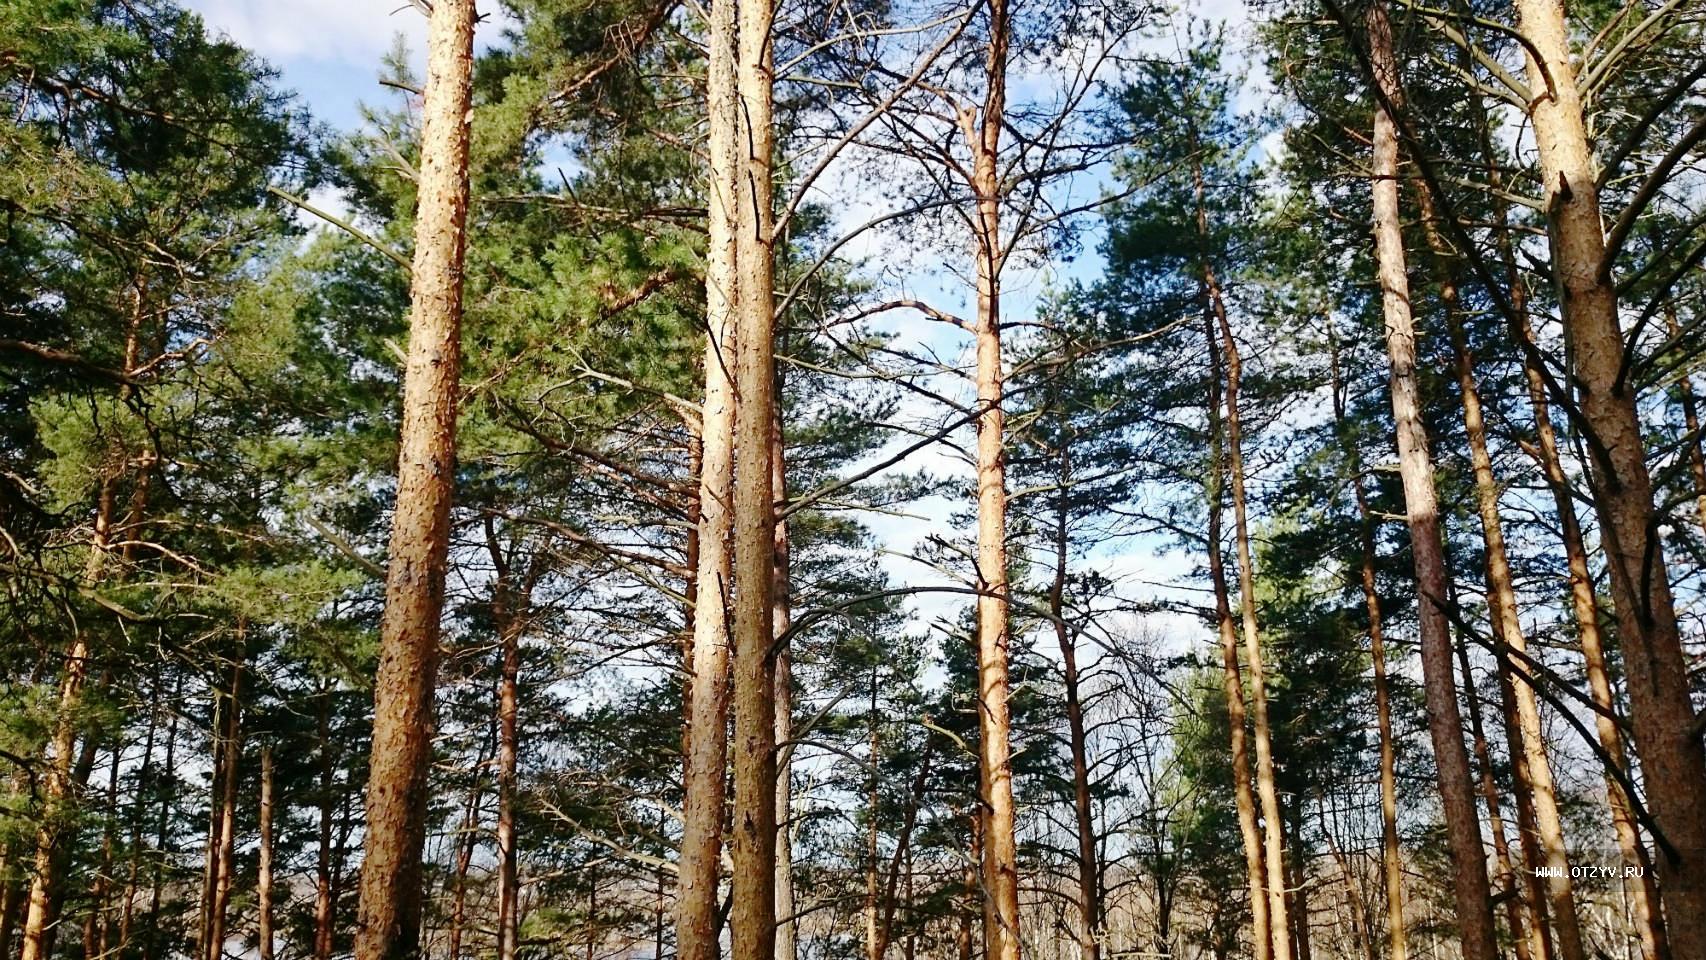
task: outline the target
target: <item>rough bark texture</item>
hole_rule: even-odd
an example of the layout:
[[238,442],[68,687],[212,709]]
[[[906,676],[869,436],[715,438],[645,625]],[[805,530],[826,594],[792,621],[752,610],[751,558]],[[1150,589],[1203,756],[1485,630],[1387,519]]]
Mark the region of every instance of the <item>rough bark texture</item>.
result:
[[[1402,232],[1398,185],[1398,134],[1393,120],[1383,107],[1374,111],[1372,182],[1376,258],[1390,365],[1390,382],[1402,481],[1419,597],[1418,609],[1424,688],[1443,809],[1453,863],[1453,883],[1463,960],[1494,960],[1497,952],[1485,858],[1453,673],[1452,641],[1446,609],[1448,580],[1428,441],[1422,419],[1416,368],[1416,346]],[[1376,80],[1392,103],[1401,102],[1390,24],[1382,3],[1368,7],[1366,25]]]
[[1526,790],[1533,831],[1525,827],[1525,851],[1533,847],[1538,857],[1527,860],[1531,869],[1544,864],[1546,897],[1557,932],[1557,944],[1562,960],[1584,960],[1582,937],[1576,911],[1566,843],[1535,690],[1524,659],[1528,651],[1503,532],[1499,485],[1493,471],[1474,360],[1463,326],[1459,298],[1449,264],[1450,253],[1438,230],[1432,195],[1424,188],[1417,192],[1424,233],[1433,260],[1452,351],[1482,533],[1491,635],[1505,662],[1501,667],[1510,677],[1516,723],[1511,726],[1513,766],[1518,768],[1518,781]]
[[735,598],[733,652],[734,819],[731,840],[732,867],[731,944],[733,960],[774,960],[776,935],[776,781],[773,592],[776,512],[772,489],[772,425],[775,415],[773,211],[772,207],[773,83],[771,3],[754,0],[741,4],[738,28],[737,75],[743,151],[740,160],[737,242],[739,285],[733,525]]
[[706,269],[707,325],[705,392],[699,425],[697,521],[691,545],[694,549],[690,646],[685,657],[688,680],[684,737],[684,817],[675,912],[677,950],[680,960],[716,960],[718,953],[718,889],[721,872],[722,834],[726,791],[729,640],[732,581],[732,511],[735,339],[735,313],[739,299],[736,254],[738,105],[735,74],[736,0],[711,0],[707,60],[707,94],[709,170]]
[[1672,949],[1678,960],[1706,959],[1706,757],[1697,729],[1662,545],[1655,533],[1653,494],[1633,385],[1622,376],[1625,354],[1611,267],[1605,256],[1596,172],[1576,79],[1562,0],[1517,0],[1520,28],[1532,47],[1525,47],[1530,83],[1538,94],[1530,110],[1543,176],[1556,279],[1580,409],[1593,453],[1590,473],[1626,669],[1635,744],[1654,819],[1669,847],[1656,858]]
[[985,96],[980,115],[968,108],[961,117],[973,158],[972,185],[977,201],[973,219],[977,304],[975,327],[976,385],[980,412],[977,422],[977,634],[980,793],[983,807],[982,878],[984,893],[984,949],[989,960],[1017,960],[1020,954],[1016,842],[1009,732],[1010,720],[1009,695],[1010,601],[1006,536],[1007,504],[1003,401],[1004,381],[1001,329],[1001,270],[1005,258],[998,163],[1001,130],[1005,117],[1006,73],[1010,27],[1006,0],[989,0],[988,11],[989,38],[984,67]]
[[404,386],[396,503],[392,526],[375,700],[356,954],[357,960],[408,960],[418,955],[422,892],[421,859],[426,827],[427,778],[432,752],[433,710],[454,472],[465,242],[469,192],[468,161],[475,0],[435,0],[430,20],[411,290],[411,327]]
[[1240,668],[1237,632],[1231,609],[1230,590],[1222,554],[1223,493],[1225,469],[1221,406],[1222,365],[1216,333],[1211,318],[1206,325],[1210,372],[1207,410],[1209,426],[1210,469],[1207,487],[1208,514],[1207,527],[1209,569],[1216,602],[1216,617],[1222,660],[1223,689],[1227,707],[1234,794],[1245,861],[1256,960],[1270,960],[1273,934],[1267,891],[1267,871],[1248,752],[1246,712]]

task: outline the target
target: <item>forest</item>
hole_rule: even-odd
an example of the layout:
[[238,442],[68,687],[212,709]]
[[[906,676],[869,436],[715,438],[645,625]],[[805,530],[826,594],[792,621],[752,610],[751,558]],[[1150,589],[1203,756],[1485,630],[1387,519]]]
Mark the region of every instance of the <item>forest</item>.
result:
[[[1686,0],[491,0],[0,0],[0,446],[0,960],[1706,960],[1706,1]],[[232,24],[263,8],[334,44],[336,6],[373,10],[397,39],[351,86],[281,68]]]

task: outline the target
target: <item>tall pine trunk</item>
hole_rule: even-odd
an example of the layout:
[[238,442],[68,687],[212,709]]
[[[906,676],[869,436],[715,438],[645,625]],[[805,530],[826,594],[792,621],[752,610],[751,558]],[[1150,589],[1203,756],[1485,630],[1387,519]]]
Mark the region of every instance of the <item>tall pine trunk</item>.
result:
[[707,204],[705,392],[696,446],[699,470],[695,528],[689,542],[693,558],[689,646],[684,657],[687,681],[683,751],[683,822],[675,912],[677,951],[680,960],[717,960],[722,836],[726,790],[729,645],[729,621],[732,597],[732,497],[735,400],[733,376],[737,361],[734,335],[739,301],[737,239],[738,203],[738,103],[735,62],[736,0],[711,0],[707,57],[708,173]]
[[982,862],[985,950],[988,960],[1018,960],[1020,949],[1016,832],[1010,744],[1009,667],[1010,643],[1004,403],[1004,382],[1001,316],[1001,273],[1006,257],[1002,227],[999,158],[1001,130],[1005,121],[1006,75],[1011,26],[1006,0],[991,0],[987,5],[989,37],[984,66],[985,96],[980,115],[968,109],[961,118],[973,161],[971,187],[976,197],[973,244],[976,267],[975,375],[979,414],[977,422],[977,577],[976,632],[978,672],[979,778],[983,815]]
[[377,678],[356,950],[357,960],[407,960],[418,954],[422,905],[422,872],[440,635],[455,468],[455,432],[461,361],[460,334],[469,189],[468,163],[475,0],[434,0],[430,19],[411,289],[411,326],[404,386],[396,503],[392,526]]
[[[219,737],[222,773],[213,817],[215,839],[210,854],[212,866],[209,877],[206,933],[201,945],[205,960],[219,960],[223,956],[227,928],[229,904],[234,875],[237,788],[240,781],[242,686],[244,675],[242,640],[239,639],[237,661],[232,668],[229,691],[225,696],[224,728]],[[240,639],[245,626],[239,624]]]
[[734,820],[731,841],[732,868],[731,941],[733,960],[774,960],[776,937],[776,819],[777,763],[775,736],[774,628],[775,520],[772,468],[772,426],[775,415],[774,311],[773,90],[772,3],[753,0],[740,4],[736,64],[740,127],[737,239],[738,306],[733,527],[734,534],[733,741]]
[[793,885],[791,760],[793,755],[793,715],[792,662],[789,640],[791,625],[791,557],[788,522],[782,513],[787,502],[785,447],[781,413],[781,386],[778,382],[771,427],[772,459],[772,491],[777,517],[775,522],[772,596],[775,645],[775,738],[777,753],[776,819],[777,827],[775,872],[777,929],[775,960],[795,960],[798,950],[795,894]]
[[[73,623],[73,635],[60,681],[57,716],[43,766],[45,773],[41,790],[41,809],[23,928],[21,960],[46,960],[51,953],[54,926],[61,896],[60,877],[66,856],[64,845],[77,780],[73,756],[79,732],[77,710],[88,681],[91,655],[88,633]],[[117,478],[109,475],[102,480],[98,493],[90,551],[84,570],[84,580],[91,585],[100,584],[106,570],[114,520]],[[127,336],[125,354],[126,375],[137,366],[141,305],[135,304]]]
[[1242,367],[1240,354],[1213,269],[1204,261],[1204,282],[1221,339],[1225,372],[1225,437],[1230,491],[1233,505],[1235,554],[1237,561],[1242,635],[1249,674],[1251,712],[1256,758],[1256,785],[1261,807],[1273,954],[1275,960],[1291,960],[1294,937],[1301,938],[1303,932],[1293,929],[1285,880],[1287,868],[1267,702],[1264,664],[1255,599],[1253,559],[1248,528],[1240,401]]
[[1562,0],[1519,0],[1516,4],[1531,86],[1538,92],[1530,111],[1542,169],[1554,275],[1558,287],[1578,402],[1592,451],[1590,476],[1624,656],[1635,742],[1654,820],[1668,845],[1656,858],[1672,948],[1677,960],[1706,959],[1706,754],[1699,736],[1663,549],[1657,533],[1653,496],[1634,383],[1627,376],[1624,337],[1619,322],[1612,264],[1607,263],[1595,166],[1571,56],[1569,32]]
[[[1431,458],[1422,415],[1416,364],[1416,343],[1404,247],[1398,185],[1398,133],[1392,117],[1378,104],[1373,117],[1372,194],[1376,258],[1390,365],[1390,385],[1402,482],[1416,575],[1424,692],[1453,869],[1453,883],[1463,960],[1494,960],[1497,952],[1485,858],[1455,684],[1450,626],[1446,612],[1448,580]],[[1390,103],[1402,102],[1390,23],[1381,1],[1368,6],[1366,25],[1376,81]]]
[[274,832],[275,796],[275,774],[272,748],[270,744],[262,747],[260,757],[260,793],[258,822],[259,832],[259,859],[256,890],[257,906],[257,950],[260,960],[274,960],[274,932],[273,899],[275,841]]
[[1068,724],[1068,745],[1072,766],[1073,802],[1077,844],[1077,894],[1078,924],[1075,931],[1082,960],[1098,960],[1101,953],[1100,931],[1101,919],[1095,827],[1091,803],[1087,734],[1081,694],[1076,641],[1065,619],[1065,594],[1068,571],[1069,530],[1068,519],[1073,473],[1071,450],[1072,439],[1069,434],[1058,441],[1056,507],[1054,521],[1054,572],[1048,595],[1049,613],[1062,659],[1063,691]]
[[1503,529],[1499,486],[1492,467],[1474,359],[1464,328],[1456,284],[1451,272],[1448,249],[1438,229],[1433,199],[1425,188],[1417,191],[1424,235],[1433,261],[1452,351],[1482,533],[1491,634],[1507,674],[1512,676],[1515,719],[1512,757],[1529,792],[1534,835],[1531,844],[1538,849],[1538,860],[1528,862],[1531,869],[1545,866],[1548,904],[1558,936],[1561,960],[1584,960],[1582,937],[1576,911],[1566,843],[1533,680],[1524,658],[1527,650]]
[[494,535],[488,527],[488,546],[498,573],[492,596],[493,618],[500,635],[501,669],[497,693],[496,738],[498,817],[496,828],[498,899],[497,926],[497,960],[513,960],[518,946],[519,881],[515,823],[517,780],[520,638],[525,626],[531,583],[515,584]]
[[1227,710],[1235,804],[1244,854],[1256,960],[1270,960],[1274,931],[1269,911],[1267,873],[1247,744],[1247,721],[1239,659],[1238,638],[1230,603],[1230,589],[1222,555],[1223,493],[1226,472],[1221,409],[1222,364],[1218,337],[1211,318],[1204,317],[1209,366],[1207,414],[1210,463],[1207,487],[1207,550],[1211,581],[1216,603],[1216,622],[1222,661],[1222,683]]

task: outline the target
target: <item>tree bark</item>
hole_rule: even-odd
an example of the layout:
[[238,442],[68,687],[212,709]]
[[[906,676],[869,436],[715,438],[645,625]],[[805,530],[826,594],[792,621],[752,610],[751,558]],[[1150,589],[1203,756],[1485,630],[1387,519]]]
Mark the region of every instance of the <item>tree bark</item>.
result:
[[1207,321],[1205,330],[1210,369],[1207,410],[1209,433],[1210,466],[1207,487],[1207,532],[1209,569],[1216,602],[1216,620],[1222,660],[1223,689],[1227,707],[1234,794],[1245,861],[1253,929],[1252,936],[1256,960],[1269,960],[1273,953],[1274,928],[1270,916],[1266,865],[1248,753],[1246,711],[1240,670],[1237,632],[1231,610],[1230,591],[1222,554],[1223,491],[1225,471],[1221,408],[1222,365],[1217,336],[1212,321]]
[[723,818],[726,793],[729,643],[732,590],[732,499],[735,397],[732,373],[736,365],[735,320],[739,299],[737,240],[738,203],[738,103],[735,62],[736,0],[711,0],[707,57],[708,171],[708,236],[706,258],[706,315],[705,396],[700,416],[697,521],[690,546],[694,548],[690,647],[684,659],[688,679],[683,747],[683,821],[675,915],[678,960],[717,960]]
[[788,522],[781,512],[787,502],[785,447],[781,411],[781,386],[778,382],[771,425],[772,465],[772,494],[776,507],[772,594],[775,661],[775,739],[777,749],[776,823],[776,960],[795,960],[798,950],[795,894],[793,885],[791,760],[793,756],[793,715],[792,660],[788,635],[791,627],[791,558]]
[[496,743],[498,812],[496,831],[498,885],[497,960],[514,960],[518,944],[518,899],[519,883],[515,828],[518,734],[517,730],[521,635],[524,629],[532,583],[515,584],[492,529],[488,526],[488,547],[497,570],[492,599],[493,619],[499,632],[502,659],[497,701],[497,739]]
[[1004,382],[1001,316],[1001,273],[1005,258],[1001,211],[1002,191],[998,166],[1001,130],[1005,120],[1006,72],[1011,29],[1007,0],[992,0],[987,4],[989,32],[984,68],[985,96],[981,111],[962,110],[962,122],[973,160],[971,187],[976,197],[973,244],[976,267],[976,388],[980,411],[977,422],[977,634],[980,798],[983,806],[982,878],[985,895],[984,926],[987,960],[1018,960],[1020,953],[1017,859],[1010,742],[1009,671],[1010,642],[1008,561],[1006,540],[1007,504],[1003,398]]
[[332,703],[331,687],[327,685],[321,692],[317,734],[320,759],[318,837],[315,887],[313,960],[330,960],[333,948],[335,902],[333,891],[333,819],[335,775],[333,747],[330,738]]
[[1068,725],[1068,744],[1073,770],[1073,803],[1077,838],[1078,924],[1075,932],[1082,960],[1098,960],[1101,953],[1101,906],[1098,885],[1098,864],[1095,826],[1091,804],[1087,735],[1079,684],[1076,642],[1065,620],[1064,597],[1068,575],[1069,521],[1069,500],[1073,479],[1070,436],[1059,440],[1054,539],[1054,574],[1048,597],[1050,617],[1062,657],[1064,696]]
[[229,904],[234,874],[237,787],[240,780],[242,683],[244,676],[243,634],[247,626],[240,621],[237,661],[232,668],[229,691],[226,696],[225,728],[221,735],[222,764],[223,770],[215,820],[217,825],[210,890],[211,894],[206,937],[201,944],[206,960],[220,960],[224,952]]
[[1590,473],[1626,669],[1635,742],[1654,820],[1668,845],[1657,859],[1671,945],[1677,960],[1706,959],[1706,754],[1700,740],[1662,545],[1656,531],[1653,493],[1633,384],[1625,375],[1626,356],[1610,262],[1606,262],[1596,172],[1571,56],[1569,32],[1562,0],[1517,0],[1516,9],[1524,36],[1529,82],[1538,93],[1530,110],[1544,179],[1554,275],[1558,286],[1578,402],[1593,451]]
[[1466,648],[1460,645],[1455,653],[1462,672],[1464,696],[1469,713],[1474,756],[1479,768],[1479,787],[1487,812],[1495,854],[1499,899],[1503,901],[1506,918],[1518,960],[1551,960],[1551,945],[1549,932],[1542,916],[1537,914],[1537,905],[1543,906],[1543,898],[1538,889],[1538,880],[1532,872],[1524,871],[1520,879],[1511,858],[1489,744],[1485,734],[1480,701]]
[[[1253,561],[1248,529],[1240,408],[1241,358],[1212,266],[1203,261],[1204,283],[1222,342],[1225,374],[1225,437],[1234,519],[1234,538],[1238,572],[1241,624],[1249,681],[1256,760],[1256,784],[1261,810],[1274,960],[1291,960],[1293,936],[1302,937],[1301,931],[1293,931],[1284,879],[1287,875],[1283,823],[1279,805],[1266,693],[1264,663],[1255,600]],[[1206,222],[1198,226],[1206,234]]]
[[422,905],[421,874],[439,648],[454,478],[455,432],[461,361],[460,333],[469,188],[468,163],[475,0],[434,0],[430,19],[411,290],[411,328],[404,388],[396,505],[393,519],[375,701],[356,955],[359,960],[409,960],[418,954]]
[[1535,832],[1532,843],[1540,855],[1529,867],[1546,866],[1545,886],[1561,960],[1584,960],[1585,956],[1575,902],[1566,843],[1535,690],[1523,658],[1528,653],[1503,532],[1499,486],[1492,468],[1474,359],[1464,330],[1458,294],[1449,263],[1450,254],[1438,230],[1432,195],[1424,188],[1417,191],[1423,229],[1434,265],[1454,360],[1485,553],[1485,570],[1491,634],[1513,679],[1515,716],[1512,761],[1520,764],[1521,776],[1531,798]]
[[257,903],[257,934],[259,960],[274,960],[273,902],[274,834],[275,775],[272,748],[270,744],[262,747],[260,758],[259,845],[259,860],[256,891]]
[[738,304],[733,525],[734,623],[733,654],[734,817],[731,841],[732,866],[731,947],[733,960],[774,960],[776,940],[777,760],[775,738],[774,620],[775,528],[777,513],[773,496],[772,427],[775,416],[774,310],[773,109],[772,3],[747,1],[739,6],[736,66],[741,142],[737,224]]
[[[1402,482],[1416,575],[1424,690],[1453,867],[1453,882],[1463,960],[1494,960],[1497,953],[1485,859],[1453,674],[1452,639],[1446,610],[1448,582],[1428,440],[1422,418],[1416,372],[1416,348],[1398,194],[1398,134],[1392,118],[1381,105],[1374,110],[1372,184],[1376,256],[1390,365],[1390,383]],[[1382,2],[1369,5],[1366,23],[1376,81],[1393,104],[1402,102],[1390,25]]]

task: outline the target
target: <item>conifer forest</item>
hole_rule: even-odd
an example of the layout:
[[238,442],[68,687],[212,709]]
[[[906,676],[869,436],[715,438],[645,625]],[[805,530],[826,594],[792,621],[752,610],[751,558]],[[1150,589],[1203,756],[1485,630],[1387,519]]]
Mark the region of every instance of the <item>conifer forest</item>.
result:
[[0,960],[1706,960],[1706,0],[0,0]]

